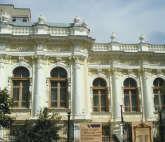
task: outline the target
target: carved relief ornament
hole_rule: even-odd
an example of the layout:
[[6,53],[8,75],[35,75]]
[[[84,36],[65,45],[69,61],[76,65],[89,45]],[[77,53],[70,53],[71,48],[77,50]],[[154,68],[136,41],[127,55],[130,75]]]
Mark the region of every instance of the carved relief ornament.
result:
[[62,51],[70,51],[70,47],[69,46],[55,45],[50,45],[52,46],[47,46],[47,50],[49,51],[53,51],[57,52]]
[[11,51],[33,51],[33,47],[31,45],[19,44],[17,45],[11,45],[10,48]]

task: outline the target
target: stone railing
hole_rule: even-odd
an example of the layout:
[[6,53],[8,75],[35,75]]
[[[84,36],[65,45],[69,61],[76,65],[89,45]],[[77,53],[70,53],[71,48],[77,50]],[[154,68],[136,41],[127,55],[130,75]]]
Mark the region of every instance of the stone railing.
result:
[[92,48],[93,51],[107,51],[108,49],[107,45],[105,44],[94,44],[94,46]]
[[119,45],[119,50],[121,51],[125,51],[129,52],[127,51],[133,52],[137,52],[138,50],[138,46],[136,45],[129,44],[131,45],[127,44],[123,44]]
[[30,27],[14,27],[13,25],[12,29],[11,33],[12,31],[12,34],[17,35],[25,35],[34,34],[34,28]]
[[70,34],[69,29],[67,28],[49,28],[48,30],[48,34],[52,35],[53,36],[66,36]]
[[165,45],[151,45],[147,48],[149,48],[149,51],[158,52],[165,52]]

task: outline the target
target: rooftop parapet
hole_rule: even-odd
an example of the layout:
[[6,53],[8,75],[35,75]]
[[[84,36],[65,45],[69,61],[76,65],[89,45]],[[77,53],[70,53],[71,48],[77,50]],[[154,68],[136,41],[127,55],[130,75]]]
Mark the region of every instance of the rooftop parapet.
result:
[[40,15],[38,18],[38,22],[8,22],[8,20],[7,18],[11,16],[7,14],[8,15],[2,15],[0,26],[0,34],[5,34],[20,35],[24,35],[37,34],[35,35],[44,34],[48,34],[52,36],[62,36],[75,35],[88,36],[88,35],[90,31],[87,27],[88,24],[87,23],[85,19],[81,24],[80,20],[82,20],[78,17],[74,18],[74,23],[46,23],[46,17],[41,14]]

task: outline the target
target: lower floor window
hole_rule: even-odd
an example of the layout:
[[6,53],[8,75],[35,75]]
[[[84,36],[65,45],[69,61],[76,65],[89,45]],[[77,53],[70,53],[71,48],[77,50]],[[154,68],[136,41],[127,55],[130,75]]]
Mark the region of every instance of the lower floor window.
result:
[[29,104],[29,81],[22,81],[14,80],[13,83],[13,95],[14,107],[24,107],[28,108]]
[[157,111],[161,110],[165,110],[165,94],[161,94],[161,91],[158,89],[154,89],[154,100],[155,110]]
[[67,102],[68,98],[67,93],[67,84],[66,82],[52,81],[51,84],[51,88],[50,103],[51,101],[50,107],[62,107],[66,108],[68,107]]
[[93,111],[96,112],[103,112],[108,111],[107,108],[107,99],[106,90],[98,90],[94,89],[93,92]]

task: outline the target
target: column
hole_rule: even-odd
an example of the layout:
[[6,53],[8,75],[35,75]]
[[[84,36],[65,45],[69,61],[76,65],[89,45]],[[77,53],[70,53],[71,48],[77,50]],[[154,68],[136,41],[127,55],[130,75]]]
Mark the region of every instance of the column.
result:
[[153,106],[151,93],[151,89],[149,77],[149,71],[151,70],[147,69],[143,69],[143,94],[144,102],[143,100],[144,107],[143,105],[144,109],[143,107],[145,118],[148,119],[146,118],[152,119],[153,117]]
[[5,78],[4,73],[4,63],[2,61],[0,64],[0,90],[4,89],[4,81],[5,79],[4,76]]
[[119,80],[118,69],[114,69],[113,72],[113,118],[116,120],[121,121],[121,117],[120,104],[121,94],[120,96],[121,92],[121,86]]
[[82,93],[81,95],[81,88],[82,90],[81,83],[82,83],[81,80],[81,71],[80,67],[79,58],[77,57],[75,58],[74,71],[74,86],[73,90],[74,88],[73,99],[73,114],[82,114],[81,103],[82,102],[81,97]]
[[35,82],[35,86],[34,101],[34,115],[38,114],[41,108],[42,108],[42,104],[45,104],[42,102],[43,98],[42,100],[43,88],[43,70],[41,57],[37,57],[36,70]]

